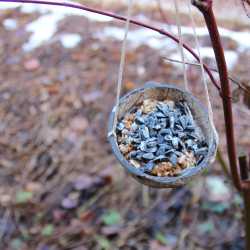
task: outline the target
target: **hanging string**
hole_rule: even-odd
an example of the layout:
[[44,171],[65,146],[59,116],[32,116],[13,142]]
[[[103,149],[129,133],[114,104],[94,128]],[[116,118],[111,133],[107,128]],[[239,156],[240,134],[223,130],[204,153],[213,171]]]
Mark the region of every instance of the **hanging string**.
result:
[[178,45],[182,61],[184,81],[184,85],[186,90],[189,90],[188,83],[186,67],[185,60],[184,49],[183,42],[183,38],[181,29],[180,14],[178,3],[178,0],[174,0],[176,19],[176,23],[178,27],[178,35],[179,41]]
[[202,76],[202,81],[204,86],[206,99],[208,111],[209,120],[214,133],[215,134],[216,144],[218,144],[219,139],[217,131],[215,127],[214,121],[214,117],[212,107],[208,89],[208,87],[205,75],[205,71],[202,56],[201,58],[200,45],[198,38],[196,30],[196,24],[192,14],[191,6],[191,2],[189,0],[188,7],[188,11],[191,22],[191,24],[193,31],[194,36],[197,50],[199,59],[199,64],[201,68]]
[[125,63],[126,55],[127,36],[128,36],[130,22],[132,9],[133,1],[134,0],[128,0],[127,19],[126,18],[125,28],[124,37],[122,45],[120,63],[119,68],[117,85],[116,100],[115,108],[114,113],[114,120],[112,130],[109,134],[109,136],[112,135],[116,136],[115,130],[117,125],[119,108],[119,102],[121,94],[123,77]]

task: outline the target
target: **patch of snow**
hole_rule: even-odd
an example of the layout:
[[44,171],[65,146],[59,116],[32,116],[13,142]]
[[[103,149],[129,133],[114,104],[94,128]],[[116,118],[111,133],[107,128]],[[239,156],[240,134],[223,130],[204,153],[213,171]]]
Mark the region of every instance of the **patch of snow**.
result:
[[60,14],[53,13],[53,14],[49,13],[40,17],[36,20],[27,25],[26,29],[28,32],[32,32],[32,34],[30,37],[29,41],[23,45],[23,50],[26,51],[30,51],[40,46],[45,42],[49,41],[57,30],[57,22],[59,22],[62,18]]
[[17,28],[18,24],[16,20],[15,19],[7,18],[9,19],[5,19],[3,22],[3,24],[6,30],[15,30]]
[[[176,49],[177,45],[169,39],[167,39],[161,35],[151,30],[139,29],[135,30],[130,31],[127,38],[129,42],[130,42],[132,47],[137,47],[144,44],[154,49],[162,49],[167,47],[169,49],[167,50]],[[124,30],[123,28],[113,27],[105,27],[101,32],[97,32],[95,35],[96,38],[105,40],[107,38],[112,38],[118,40],[122,40],[124,37]]]
[[80,42],[81,40],[81,36],[78,34],[64,34],[60,36],[60,40],[62,44],[65,48],[73,48],[77,46]]
[[1,2],[0,5],[0,10],[11,9],[15,8],[20,7],[20,3],[15,3]]
[[[250,38],[250,32],[248,31],[234,31],[223,28],[219,28],[219,32],[222,37],[225,37],[233,40],[237,42],[239,46],[241,46],[244,48],[250,48],[250,42],[249,44]],[[197,36],[208,36],[208,32],[206,27],[197,27],[196,30]],[[183,35],[193,35],[193,31],[192,27],[182,26],[181,30]],[[171,25],[171,31],[175,34],[177,35],[178,34],[178,30],[177,26],[173,25]]]
[[51,39],[57,30],[58,23],[66,17],[72,15],[76,15],[85,17],[92,21],[99,22],[109,22],[113,20],[113,18],[100,15],[100,14],[91,13],[86,11],[70,8],[59,6],[50,6],[31,4],[27,4],[29,5],[24,4],[20,10],[25,13],[29,13],[38,12],[43,15],[36,20],[27,25],[26,30],[29,32],[33,32],[28,42],[23,45],[23,51],[30,51],[40,46]]
[[[236,65],[238,59],[238,55],[237,52],[230,50],[225,50],[225,56],[228,68],[231,69]],[[210,47],[201,47],[200,50],[201,57],[204,58],[214,59],[214,52],[212,48]],[[171,59],[182,61],[181,57],[179,52],[178,51],[173,53],[168,57]],[[189,53],[185,51],[185,57],[188,62],[196,62],[195,58]],[[182,67],[181,64],[176,63],[175,66],[179,65],[179,67]],[[199,52],[195,49],[192,49],[197,53]]]
[[[128,36],[128,40],[133,47],[137,47],[141,45],[147,45],[153,49],[161,50],[162,49],[168,49],[168,52],[174,49],[174,52],[169,57],[176,60],[181,60],[179,52],[175,50],[177,49],[178,48],[176,43],[172,41],[153,31],[146,31],[143,29],[139,29],[137,30],[133,30],[129,32]],[[96,37],[100,39],[113,38],[113,39],[122,40],[124,36],[124,31],[122,28],[112,27],[106,27],[100,33],[96,33]],[[226,59],[229,69],[232,69],[235,65],[237,63],[238,57],[237,53],[235,51],[227,50],[226,49],[225,54]],[[212,47],[200,47],[201,56],[204,58],[214,58],[214,53]],[[191,62],[195,61],[193,57],[189,52],[185,52],[186,59]],[[199,34],[208,35],[201,30],[200,29]]]

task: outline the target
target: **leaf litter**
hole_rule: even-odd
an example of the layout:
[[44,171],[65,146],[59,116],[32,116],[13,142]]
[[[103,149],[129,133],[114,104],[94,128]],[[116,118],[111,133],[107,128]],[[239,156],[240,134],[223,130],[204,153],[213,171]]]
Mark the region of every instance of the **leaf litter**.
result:
[[[0,185],[1,249],[45,249],[52,250],[85,248],[90,249],[110,248],[129,249],[137,248],[152,249],[174,249],[180,244],[184,244],[184,249],[192,249],[192,244],[203,250],[211,245],[213,250],[229,249],[228,242],[233,246],[238,247],[243,228],[241,218],[234,215],[242,212],[242,202],[230,188],[231,198],[223,201],[224,207],[220,206],[221,193],[212,199],[204,187],[206,180],[200,177],[202,189],[197,193],[198,181],[177,190],[149,190],[150,207],[144,207],[140,186],[118,168],[105,137],[106,133],[106,122],[115,98],[114,86],[117,78],[116,73],[120,55],[120,42],[110,39],[103,43],[94,34],[103,31],[107,23],[92,23],[82,17],[68,16],[59,22],[56,34],[79,34],[83,39],[75,48],[65,49],[59,39],[26,53],[22,49],[29,39],[29,35],[24,28],[32,21],[37,19],[42,13],[23,13],[19,9],[1,11],[0,20],[15,19],[18,25],[15,29],[7,29],[1,26],[0,57],[3,63],[0,72],[0,155]],[[126,90],[130,90],[152,79],[156,81],[174,83],[182,87],[182,72],[172,65],[163,63],[159,52],[144,44],[130,50],[127,62],[127,73],[124,80]],[[250,110],[240,110],[243,101],[248,108],[247,98],[236,103],[234,107],[237,123],[236,135],[240,144],[248,148],[250,144],[246,139],[249,128],[246,118]],[[232,70],[249,85],[248,57],[246,52],[239,52],[239,62]],[[220,134],[224,134],[223,116],[220,98],[213,99],[216,126]],[[200,83],[200,73],[190,68],[190,76],[192,80],[192,90],[196,96],[201,97],[203,93]],[[212,177],[216,176],[224,181],[224,177],[217,162],[211,172]],[[197,225],[202,225],[203,234],[196,238]],[[189,231],[184,242],[180,242],[180,237],[185,230]],[[158,20],[157,12],[145,11],[146,15],[152,15]],[[222,149],[226,148],[225,139],[221,138]],[[211,87],[211,96],[217,96],[217,92]],[[145,105],[144,111],[152,110],[150,105]],[[113,5],[114,11],[121,10],[119,6]],[[148,131],[143,131],[143,137],[148,138]],[[214,222],[213,232],[208,235],[210,231]],[[149,144],[154,148],[154,141]],[[170,241],[171,235],[176,239]]]

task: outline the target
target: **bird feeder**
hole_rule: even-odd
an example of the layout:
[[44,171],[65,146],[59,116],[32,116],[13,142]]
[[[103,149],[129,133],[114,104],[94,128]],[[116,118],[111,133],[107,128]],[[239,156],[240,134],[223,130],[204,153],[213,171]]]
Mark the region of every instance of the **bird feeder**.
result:
[[108,138],[115,156],[126,171],[139,182],[148,186],[158,188],[173,188],[181,186],[191,179],[199,174],[205,169],[209,168],[209,167],[215,158],[217,146],[216,136],[210,122],[208,112],[201,102],[189,92],[175,86],[175,85],[166,84],[148,83],[144,87],[136,89],[128,93],[120,99],[117,116],[118,122],[127,114],[146,99],[153,99],[158,101],[171,100],[176,103],[183,101],[187,104],[192,114],[194,120],[198,128],[199,128],[208,147],[207,153],[197,165],[191,166],[183,170],[178,176],[170,177],[164,177],[154,176],[144,172],[141,169],[134,166],[126,159],[120,150],[117,140],[116,130],[112,132],[115,120],[116,105],[110,115],[109,122],[109,136]]

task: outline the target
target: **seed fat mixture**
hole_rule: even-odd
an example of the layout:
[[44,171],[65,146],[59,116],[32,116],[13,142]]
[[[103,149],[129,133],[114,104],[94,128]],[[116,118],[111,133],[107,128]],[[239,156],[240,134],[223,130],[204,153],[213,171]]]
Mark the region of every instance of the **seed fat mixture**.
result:
[[195,123],[191,112],[186,102],[182,101],[175,103],[171,100],[158,101],[153,99],[145,99],[141,104],[137,106],[128,113],[119,121],[116,129],[118,146],[121,152],[124,156],[134,167],[139,169],[148,174],[161,177],[169,177],[178,176],[184,169],[198,165],[204,158],[208,150],[208,146],[200,130]]

